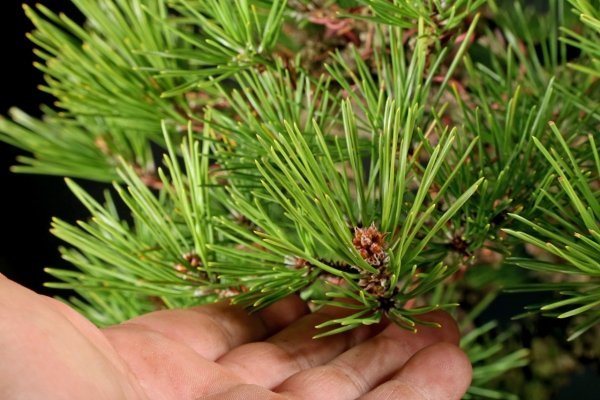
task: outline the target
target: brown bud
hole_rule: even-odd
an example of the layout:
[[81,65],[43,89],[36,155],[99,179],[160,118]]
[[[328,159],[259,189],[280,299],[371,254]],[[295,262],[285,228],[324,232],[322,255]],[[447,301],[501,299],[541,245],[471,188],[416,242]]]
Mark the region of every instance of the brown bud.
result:
[[386,245],[385,240],[385,235],[378,230],[374,224],[370,224],[372,225],[364,229],[359,227],[354,228],[354,237],[352,241],[353,244],[363,259],[373,266],[381,266],[388,258],[385,249]]

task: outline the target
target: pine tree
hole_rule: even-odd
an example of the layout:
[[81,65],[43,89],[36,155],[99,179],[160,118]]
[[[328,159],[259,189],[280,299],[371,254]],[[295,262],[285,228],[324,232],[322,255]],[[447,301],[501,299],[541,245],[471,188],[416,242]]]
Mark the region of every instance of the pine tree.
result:
[[[60,253],[74,268],[46,270],[54,279],[48,287],[72,289],[77,295],[66,300],[101,327],[156,309],[182,307],[226,298],[254,312],[296,292],[314,308],[328,305],[352,310],[348,316],[323,323],[320,336],[335,334],[387,318],[405,329],[419,330],[421,313],[442,308],[455,314],[465,334],[462,344],[474,364],[474,381],[467,398],[515,398],[501,378],[527,363],[528,352],[514,337],[516,327],[498,330],[496,321],[482,321],[481,315],[502,290],[547,293],[544,303],[511,311],[527,319],[537,315],[570,320],[568,340],[582,340],[600,326],[600,157],[597,143],[600,124],[600,3],[596,0],[549,0],[540,11],[522,2],[483,0],[72,0],[86,18],[84,26],[41,5],[24,10],[36,28],[29,36],[36,46],[37,66],[46,75],[43,90],[57,98],[54,107],[44,106],[41,120],[14,109],[0,121],[0,140],[26,151],[14,171],[61,176],[90,213],[90,219],[74,224],[55,218],[51,232],[67,244]],[[74,178],[110,183],[102,200],[88,195]]]

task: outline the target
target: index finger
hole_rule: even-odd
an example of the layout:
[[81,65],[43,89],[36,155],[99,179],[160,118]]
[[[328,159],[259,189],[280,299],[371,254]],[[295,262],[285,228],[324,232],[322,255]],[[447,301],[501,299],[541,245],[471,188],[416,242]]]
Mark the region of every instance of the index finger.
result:
[[256,313],[251,313],[242,307],[222,302],[198,306],[187,309],[175,310],[161,310],[137,317],[111,329],[119,329],[128,325],[137,325],[161,334],[168,338],[188,346],[201,356],[209,360],[216,360],[234,348],[243,344],[263,339],[272,335],[307,313],[308,308],[303,300],[296,296],[288,297]]

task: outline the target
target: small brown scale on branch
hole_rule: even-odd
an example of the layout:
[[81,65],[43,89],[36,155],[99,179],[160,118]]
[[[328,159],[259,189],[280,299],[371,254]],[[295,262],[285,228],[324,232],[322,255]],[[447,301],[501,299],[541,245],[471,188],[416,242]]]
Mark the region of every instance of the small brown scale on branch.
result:
[[201,264],[201,260],[199,256],[199,255],[194,252],[188,252],[183,255],[183,258],[189,263],[191,267],[196,268],[200,266]]
[[364,260],[377,269],[376,273],[365,271],[361,271],[361,277],[358,283],[365,291],[377,297],[384,297],[390,285],[390,274],[387,268],[389,257],[386,251],[385,233],[381,233],[372,223],[368,228],[354,227],[354,237],[352,243]]
[[158,176],[154,170],[145,169],[138,165],[134,165],[134,170],[144,185],[152,189],[157,190],[161,190],[164,188],[164,184]]
[[[154,170],[154,168],[150,167],[145,168],[135,163],[132,166],[136,174],[139,177],[143,184],[152,189],[156,190],[160,190],[165,186]],[[112,164],[117,165],[120,163],[116,154],[118,154],[112,150],[108,137],[101,135],[96,137],[94,141],[95,146],[99,149],[102,154],[107,157]]]
[[193,251],[191,251],[182,255],[183,261],[185,262],[178,262],[172,266],[177,272],[181,274],[182,279],[204,280],[208,279],[207,278],[206,274],[200,270],[202,263],[201,259],[199,255]]
[[452,238],[448,244],[448,247],[452,250],[463,256],[464,258],[468,258],[471,256],[471,252],[469,250],[469,242],[466,241],[461,234],[455,234]]
[[[300,257],[294,256],[287,256],[284,260],[284,264],[288,269],[295,270],[305,270],[304,276],[310,275],[314,270],[316,268],[314,264]],[[320,262],[334,269],[348,273],[355,273],[356,268],[342,261],[334,261],[327,259],[319,259]],[[312,281],[321,280],[333,285],[339,286],[344,284],[344,279],[338,275],[334,275],[324,271],[320,271],[320,273],[314,277]]]
[[235,287],[216,289],[214,291],[215,295],[216,293],[220,299],[230,299],[240,294],[248,292],[248,288],[246,286],[242,285],[241,286]]
[[447,244],[448,249],[456,255],[454,257],[450,253],[445,261],[449,264],[453,264],[458,263],[459,269],[449,278],[451,282],[455,282],[461,280],[472,265],[473,265],[474,261],[473,255],[469,249],[470,243],[465,239],[461,233],[456,232]]
[[161,297],[157,296],[149,296],[148,299],[152,304],[154,306],[154,310],[162,310],[169,309],[167,305]]
[[[202,266],[202,261],[199,255],[194,250],[183,254],[182,257],[184,262],[180,262],[173,265],[173,268],[179,273],[182,279],[195,281],[203,285],[210,280],[209,279],[208,275],[200,269]],[[242,293],[247,292],[248,288],[242,285],[235,287],[230,287],[212,288],[201,286],[198,287],[196,294],[199,297],[215,294],[221,299],[231,298]]]
[[307,267],[311,267],[311,266],[310,262],[302,258],[298,257],[286,257],[284,261],[285,265],[289,267],[291,269],[301,269]]
[[286,267],[292,270],[306,270],[306,275],[308,275],[313,268],[313,265],[309,261],[304,259],[300,257],[293,256],[289,256],[284,259],[284,263]]

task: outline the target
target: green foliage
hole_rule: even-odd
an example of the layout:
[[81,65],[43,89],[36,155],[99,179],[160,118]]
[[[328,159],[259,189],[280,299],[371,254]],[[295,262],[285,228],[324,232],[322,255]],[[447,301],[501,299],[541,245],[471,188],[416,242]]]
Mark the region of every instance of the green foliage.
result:
[[[76,227],[58,219],[53,220],[52,233],[74,247],[61,250],[63,258],[78,267],[79,271],[48,269],[49,273],[62,281],[48,286],[59,288],[75,288],[79,295],[89,302],[99,315],[131,317],[131,313],[123,312],[119,314],[114,304],[104,298],[105,293],[130,292],[140,299],[138,308],[134,302],[123,310],[148,310],[150,301],[159,301],[170,307],[179,307],[196,303],[200,287],[211,279],[209,275],[187,274],[182,279],[182,273],[194,262],[206,265],[208,261],[206,248],[213,235],[210,226],[205,222],[210,216],[202,205],[209,201],[204,184],[207,180],[208,168],[206,153],[207,147],[200,148],[197,143],[187,142],[182,147],[186,177],[169,142],[170,157],[166,161],[169,171],[169,178],[161,172],[161,182],[167,187],[161,196],[156,197],[129,166],[124,165],[120,175],[126,186],[114,185],[120,200],[125,203],[133,219],[132,223],[125,222],[119,217],[113,197],[107,192],[105,204],[101,205],[71,180],[66,181],[69,187],[90,212],[92,217],[89,222],[79,221]],[[123,305],[118,296],[113,299],[119,305]],[[106,323],[115,323],[115,319],[107,319]],[[185,254],[194,255],[195,261]],[[99,316],[94,319],[104,321]],[[125,302],[132,298],[123,298]]]
[[366,18],[367,20],[379,23],[392,25],[407,29],[416,27],[415,22],[421,19],[425,22],[427,34],[434,40],[446,34],[459,26],[466,19],[472,16],[480,7],[486,3],[486,0],[459,0],[450,2],[437,0],[431,1],[397,0],[392,1],[380,0],[357,0],[358,3],[366,5],[372,10],[374,15]]
[[598,220],[600,216],[600,204],[597,191],[594,186],[600,176],[600,159],[594,137],[589,135],[584,145],[588,153],[594,157],[590,160],[577,160],[557,128],[553,123],[552,128],[560,146],[559,149],[547,149],[534,138],[537,145],[552,167],[554,174],[539,191],[538,206],[544,217],[538,223],[527,220],[517,215],[512,216],[532,228],[535,233],[531,234],[509,230],[507,232],[523,240],[541,248],[561,258],[565,262],[561,263],[527,259],[512,259],[520,266],[538,271],[558,272],[567,276],[577,274],[583,278],[578,281],[566,278],[564,282],[552,284],[525,285],[524,289],[559,291],[565,299],[542,306],[541,311],[550,315],[565,318],[584,315],[584,319],[578,323],[569,339],[574,339],[596,324],[600,319],[600,288],[599,283],[600,270],[597,263],[600,247],[600,238]]
[[[182,60],[186,64],[186,69],[171,69],[167,67],[150,69],[159,73],[160,79],[184,78],[187,82],[164,91],[162,97],[170,97],[184,93],[192,89],[205,87],[208,82],[227,78],[243,69],[269,63],[269,54],[277,42],[283,20],[283,16],[286,6],[286,0],[275,0],[267,4],[245,0],[236,0],[229,2],[214,0],[176,0],[173,7],[180,13],[175,20],[184,21],[188,29],[178,29],[173,26],[171,20],[159,19],[156,24],[165,30],[174,32],[187,46],[173,49],[159,49],[151,54],[168,59]],[[191,33],[197,30],[201,31],[200,35]]]
[[41,89],[55,96],[59,113],[46,109],[44,121],[34,119],[17,110],[13,111],[14,122],[0,120],[0,125],[4,140],[22,147],[35,155],[35,160],[24,158],[22,171],[29,172],[73,176],[109,182],[116,178],[116,170],[121,157],[149,174],[153,169],[153,160],[149,142],[161,140],[160,123],[163,119],[185,123],[187,106],[182,97],[168,101],[161,99],[161,93],[179,81],[175,78],[159,82],[138,67],[166,68],[175,62],[145,53],[171,47],[177,42],[177,36],[152,23],[152,14],[165,17],[168,13],[166,2],[161,0],[145,1],[80,0],[73,2],[88,20],[84,29],[66,15],[57,15],[42,5],[37,5],[35,10],[25,5],[25,12],[36,28],[29,36],[37,47],[35,53],[41,61],[35,64],[45,75],[46,83]]
[[589,55],[589,65],[583,64],[571,64],[571,67],[579,71],[598,77],[600,77],[600,5],[597,0],[569,0],[573,8],[573,12],[578,14],[580,22],[587,28],[584,33],[578,32],[575,29],[563,28],[565,35],[562,42],[575,46]]
[[[42,88],[56,98],[55,108],[44,106],[41,120],[14,109],[10,119],[0,118],[0,139],[29,153],[14,170],[115,183],[100,202],[69,178],[67,184],[89,211],[91,219],[74,223],[54,219],[52,232],[69,246],[60,252],[75,269],[47,269],[56,280],[48,286],[73,289],[78,296],[68,300],[98,325],[108,325],[154,309],[181,307],[225,298],[256,311],[296,292],[316,308],[326,305],[351,309],[349,316],[322,323],[321,337],[387,319],[414,331],[424,324],[418,314],[437,309],[473,308],[456,312],[466,333],[462,344],[476,368],[470,398],[515,398],[495,386],[506,372],[526,365],[527,350],[513,347],[512,331],[499,333],[494,322],[473,323],[508,282],[514,291],[550,291],[561,297],[530,309],[560,318],[574,317],[573,340],[600,322],[600,290],[598,284],[600,158],[596,144],[599,125],[600,7],[593,0],[570,0],[573,11],[561,0],[548,1],[542,14],[521,2],[483,0],[425,1],[399,0],[232,0],[72,0],[87,20],[83,26],[40,5],[26,10],[36,29],[30,35],[47,81]],[[475,302],[465,302],[467,293],[482,292]]]
[[514,350],[510,352],[506,352],[506,344],[514,335],[513,331],[509,330],[490,336],[490,334],[498,328],[496,321],[491,321],[472,330],[461,339],[461,347],[467,354],[473,366],[473,382],[463,399],[502,399],[511,400],[518,399],[517,395],[488,387],[490,383],[505,375],[508,371],[528,365],[529,349],[523,349]]

